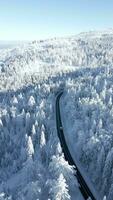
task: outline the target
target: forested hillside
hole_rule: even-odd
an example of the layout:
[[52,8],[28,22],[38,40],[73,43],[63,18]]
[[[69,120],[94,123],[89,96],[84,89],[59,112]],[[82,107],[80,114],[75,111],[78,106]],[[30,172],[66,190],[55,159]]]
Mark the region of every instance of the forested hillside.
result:
[[78,184],[74,175],[74,169],[65,161],[57,134],[55,116],[55,105],[56,93],[62,88],[64,88],[64,94],[62,98],[62,115],[64,116],[65,126],[70,142],[73,146],[73,151],[97,192],[103,197],[105,194],[108,200],[112,200],[113,192],[113,172],[112,168],[113,164],[113,100],[113,32],[106,31],[104,32],[97,32],[83,33],[79,35],[68,38],[56,38],[42,41],[36,41],[10,49],[1,49],[0,52],[0,200],[31,200],[44,199],[58,200],[75,199],[79,200],[78,193]]

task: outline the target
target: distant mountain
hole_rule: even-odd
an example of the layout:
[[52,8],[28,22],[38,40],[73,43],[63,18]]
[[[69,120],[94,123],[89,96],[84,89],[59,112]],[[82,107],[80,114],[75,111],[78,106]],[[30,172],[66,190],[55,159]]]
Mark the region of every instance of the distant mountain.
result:
[[26,41],[1,41],[0,39],[0,49],[5,49],[10,48],[10,49],[15,47],[19,45],[22,45],[24,43],[29,43]]

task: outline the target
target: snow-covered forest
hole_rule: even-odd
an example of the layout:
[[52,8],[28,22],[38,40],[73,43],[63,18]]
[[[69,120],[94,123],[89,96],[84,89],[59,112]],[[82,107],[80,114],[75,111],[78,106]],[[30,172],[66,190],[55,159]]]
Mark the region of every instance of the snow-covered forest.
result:
[[39,199],[64,200],[73,199],[81,200],[78,196],[78,184],[74,174],[74,170],[65,160],[57,134],[55,116],[55,105],[56,93],[60,88],[64,88],[64,93],[61,104],[62,115],[66,131],[68,133],[69,141],[73,147],[73,151],[93,186],[102,199],[105,195],[107,200],[112,200],[113,194],[113,110],[113,31],[106,31],[104,32],[94,32],[84,33],[67,38],[57,38],[32,42],[28,44],[24,44],[14,48],[0,49],[0,200],[35,200]]

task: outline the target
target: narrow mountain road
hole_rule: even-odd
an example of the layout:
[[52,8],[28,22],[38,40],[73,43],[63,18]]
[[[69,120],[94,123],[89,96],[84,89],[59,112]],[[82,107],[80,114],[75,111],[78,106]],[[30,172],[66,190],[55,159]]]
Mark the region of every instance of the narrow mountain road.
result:
[[76,164],[73,159],[66,143],[65,136],[64,138],[64,133],[62,125],[61,117],[60,112],[60,106],[59,104],[60,98],[63,94],[63,91],[62,91],[57,95],[56,102],[56,121],[57,129],[58,137],[59,137],[62,149],[63,152],[66,160],[67,160],[70,165],[75,166],[76,170],[75,177],[76,175],[79,184],[79,188],[85,200],[87,200],[90,196],[92,200],[96,200],[96,199],[93,195],[84,179],[81,174]]

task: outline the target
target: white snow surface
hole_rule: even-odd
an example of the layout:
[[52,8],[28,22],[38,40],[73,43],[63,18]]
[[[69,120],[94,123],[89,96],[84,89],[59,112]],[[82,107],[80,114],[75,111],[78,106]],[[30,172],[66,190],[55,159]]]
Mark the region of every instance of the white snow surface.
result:
[[65,94],[63,100],[62,112],[68,121],[67,131],[69,140],[73,146],[72,155],[76,153],[76,158],[81,166],[82,171],[87,175],[90,183],[99,196],[106,197],[107,200],[112,200],[113,194],[113,172],[112,168],[113,164],[113,108],[113,88],[112,84],[113,80],[113,29],[102,32],[96,32],[82,33],[76,36],[64,38],[56,38],[30,42],[8,48],[1,48],[0,51],[0,200],[33,200],[38,199],[65,200],[69,199],[78,200],[82,199],[74,173],[73,169],[65,160],[59,141],[56,130],[55,111],[55,98],[56,93],[60,88],[64,88]]

